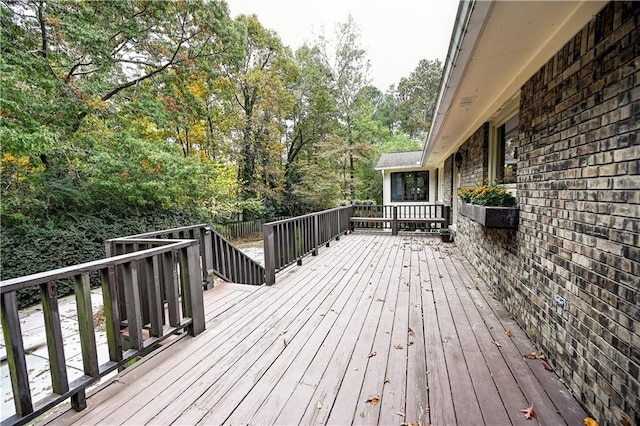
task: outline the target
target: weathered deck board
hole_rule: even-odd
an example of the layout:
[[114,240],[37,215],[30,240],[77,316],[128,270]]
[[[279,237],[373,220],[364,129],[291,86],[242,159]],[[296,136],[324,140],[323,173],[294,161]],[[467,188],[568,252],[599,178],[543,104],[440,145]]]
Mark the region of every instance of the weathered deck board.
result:
[[[443,245],[430,237],[375,235],[356,233],[320,250],[320,256],[305,258],[303,266],[284,270],[273,287],[224,284],[205,294],[207,330],[195,338],[186,335],[119,375],[116,381],[87,398],[89,407],[83,412],[66,411],[50,417],[45,423],[66,424],[397,424],[408,422],[427,424],[527,424],[520,410],[533,402],[541,424],[574,424],[586,416],[553,374],[545,370],[539,360],[524,360],[521,354],[536,350],[453,245]],[[380,397],[377,405],[365,401],[374,395]],[[503,334],[510,328],[513,338]]]

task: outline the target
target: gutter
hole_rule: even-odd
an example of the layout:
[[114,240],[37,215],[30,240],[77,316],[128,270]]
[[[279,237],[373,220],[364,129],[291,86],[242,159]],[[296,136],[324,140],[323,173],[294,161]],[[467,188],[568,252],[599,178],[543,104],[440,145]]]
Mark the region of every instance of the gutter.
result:
[[451,39],[439,91],[437,104],[432,117],[432,122],[426,142],[421,161],[422,166],[426,167],[426,161],[435,146],[435,141],[451,107],[459,84],[462,80],[483,28],[488,18],[494,1],[461,0],[457,11],[456,20]]

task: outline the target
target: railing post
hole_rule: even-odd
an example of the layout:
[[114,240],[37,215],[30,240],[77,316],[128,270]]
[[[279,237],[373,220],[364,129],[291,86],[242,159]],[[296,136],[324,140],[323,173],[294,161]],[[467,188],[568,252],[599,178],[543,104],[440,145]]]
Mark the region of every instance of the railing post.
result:
[[199,263],[199,245],[195,244],[183,249],[181,257],[181,271],[183,287],[183,296],[185,300],[185,314],[190,317],[192,321],[189,327],[189,335],[195,336],[201,333],[205,328],[203,293],[201,278],[201,273]]
[[442,207],[443,216],[445,220],[444,224],[444,228],[448,228],[450,223],[450,206],[444,205]]
[[398,236],[398,223],[397,210],[397,206],[393,205],[395,206],[392,206],[392,235],[396,236],[397,234]]
[[275,257],[274,226],[266,223],[263,227],[263,241],[265,261],[265,285],[271,285],[275,284],[275,274],[276,266]]
[[16,296],[15,292],[10,292],[1,294],[1,312],[2,326],[5,339],[6,351],[9,368],[14,399],[14,403],[17,415],[23,417],[33,412],[33,407],[31,395],[23,341],[20,326],[20,322]]

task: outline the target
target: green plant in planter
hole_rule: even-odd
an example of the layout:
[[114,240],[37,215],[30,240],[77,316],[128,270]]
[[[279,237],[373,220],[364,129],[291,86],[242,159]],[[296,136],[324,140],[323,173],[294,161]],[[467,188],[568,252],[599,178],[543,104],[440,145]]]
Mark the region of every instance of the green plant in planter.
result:
[[462,202],[486,206],[500,206],[505,207],[514,206],[516,203],[516,199],[510,194],[505,186],[496,183],[495,183],[472,187],[463,187],[458,192],[458,196]]
[[448,242],[452,241],[452,237],[451,230],[448,228],[442,228],[438,230],[442,242]]

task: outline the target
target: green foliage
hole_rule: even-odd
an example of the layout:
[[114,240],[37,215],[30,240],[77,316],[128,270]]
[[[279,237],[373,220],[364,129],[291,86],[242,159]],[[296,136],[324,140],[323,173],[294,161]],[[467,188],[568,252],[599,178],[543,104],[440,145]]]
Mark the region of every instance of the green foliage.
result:
[[492,183],[490,184],[480,185],[473,187],[469,187],[459,188],[458,195],[462,202],[486,206],[502,206],[506,207],[516,205],[516,199],[503,184]]
[[[50,221],[41,224],[31,223],[17,223],[3,224],[1,238],[1,275],[3,280],[105,258],[104,241],[113,238],[145,232],[204,222],[211,222],[212,218],[203,216],[196,213],[189,215],[177,210],[152,211],[120,216],[110,210],[102,210],[89,215],[70,217],[57,221]],[[40,300],[39,287],[18,291],[19,306],[22,308]],[[72,293],[74,285],[70,282],[61,282],[58,287],[59,296],[63,296]]]
[[[118,0],[101,2],[74,0],[46,1],[10,0],[0,6],[0,37],[3,42],[0,58],[0,138],[2,145],[0,164],[2,243],[2,276],[6,278],[100,258],[104,239],[150,230],[194,223],[204,218],[221,223],[232,220],[242,211],[246,220],[307,213],[337,206],[344,199],[382,200],[382,178],[374,168],[381,152],[421,148],[416,141],[426,130],[439,63],[427,60],[387,94],[369,85],[367,53],[360,44],[358,27],[351,17],[337,28],[337,42],[332,44],[322,37],[292,54],[275,33],[263,27],[255,16],[241,16],[232,21],[225,3],[217,0],[157,1]],[[35,293],[24,296],[25,301],[39,296]]]

